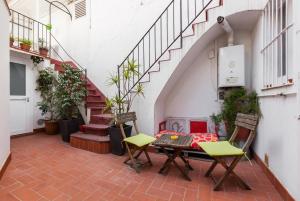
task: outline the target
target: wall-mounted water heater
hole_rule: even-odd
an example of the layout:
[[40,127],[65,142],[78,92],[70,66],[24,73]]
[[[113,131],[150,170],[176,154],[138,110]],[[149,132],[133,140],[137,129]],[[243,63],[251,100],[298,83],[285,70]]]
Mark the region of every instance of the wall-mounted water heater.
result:
[[218,61],[219,65],[218,82],[219,87],[234,87],[245,86],[245,50],[244,45],[235,45],[237,46],[232,46],[224,47],[219,49]]

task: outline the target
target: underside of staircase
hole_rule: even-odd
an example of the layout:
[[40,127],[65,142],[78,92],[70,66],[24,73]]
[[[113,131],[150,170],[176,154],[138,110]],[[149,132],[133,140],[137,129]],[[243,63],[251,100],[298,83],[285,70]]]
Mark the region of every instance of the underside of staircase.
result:
[[[87,78],[87,86],[88,94],[86,100],[86,106],[90,111],[90,122],[87,124],[81,126],[81,131],[76,133],[72,134],[70,138],[70,145],[77,148],[97,153],[102,154],[111,153],[110,143],[110,139],[108,133],[109,124],[114,116],[108,113],[103,113],[105,106],[105,97],[101,91]],[[54,64],[54,69],[59,72],[63,71],[62,63],[68,64],[75,68],[77,68],[73,62],[63,62],[56,60],[52,59],[50,64]]]

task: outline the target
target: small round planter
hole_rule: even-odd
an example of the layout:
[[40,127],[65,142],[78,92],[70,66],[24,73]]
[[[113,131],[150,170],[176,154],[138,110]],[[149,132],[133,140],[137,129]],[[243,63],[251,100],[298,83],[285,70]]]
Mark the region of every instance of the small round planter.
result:
[[31,47],[31,45],[27,45],[27,44],[20,43],[20,48],[25,51],[30,51]]
[[14,40],[10,40],[10,47],[14,46],[13,43],[14,45]]
[[[115,126],[111,126],[109,129],[109,131],[110,141],[112,154],[120,156],[124,155],[126,151],[124,144],[122,144],[123,139],[122,135],[121,130],[119,127]],[[125,133],[126,137],[130,137],[131,136],[132,126],[128,125],[125,125],[124,128]]]
[[48,55],[48,49],[46,48],[39,48],[39,54],[44,57],[47,57]]
[[49,120],[45,120],[45,128],[46,134],[51,135],[53,135],[58,134],[59,130],[59,125],[57,121]]

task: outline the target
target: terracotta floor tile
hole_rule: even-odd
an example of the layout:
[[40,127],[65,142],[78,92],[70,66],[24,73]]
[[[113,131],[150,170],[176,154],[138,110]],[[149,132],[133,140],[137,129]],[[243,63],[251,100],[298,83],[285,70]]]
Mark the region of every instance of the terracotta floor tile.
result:
[[29,188],[24,187],[20,188],[11,192],[11,194],[12,194],[19,199],[23,201],[36,201],[42,198],[39,194],[30,189],[30,188]]
[[[239,175],[254,189],[251,191],[246,191],[240,188],[234,178],[230,178],[224,183],[223,187],[220,191],[216,192],[212,190],[214,184],[210,178],[203,177],[210,165],[210,162],[206,162],[197,160],[189,160],[195,171],[190,171],[191,182],[185,180],[177,169],[173,167],[170,169],[169,174],[164,176],[157,173],[166,159],[165,155],[149,153],[154,166],[143,169],[139,175],[123,163],[126,156],[116,156],[111,154],[101,155],[73,148],[68,144],[62,142],[60,136],[50,136],[42,134],[13,139],[11,143],[12,160],[0,183],[0,201],[47,201],[51,200],[60,201],[132,201],[240,201],[282,201],[281,197],[256,163],[252,166],[246,161],[240,162],[234,171]],[[214,173],[215,178],[220,178],[224,172],[223,167],[217,167]],[[145,159],[144,155],[140,158]]]

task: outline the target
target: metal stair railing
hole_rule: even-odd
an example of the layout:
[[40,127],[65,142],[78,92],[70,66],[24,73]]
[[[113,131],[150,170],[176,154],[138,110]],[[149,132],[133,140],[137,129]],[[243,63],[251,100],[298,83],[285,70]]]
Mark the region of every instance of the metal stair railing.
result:
[[[138,42],[123,61],[117,68],[118,78],[118,96],[123,99],[130,93],[134,92],[135,88],[150,71],[168,50],[177,43],[179,43],[181,49],[183,38],[183,34],[201,15],[209,6],[214,0],[172,0],[163,11]],[[127,80],[126,75],[124,75],[127,63],[133,61],[137,64],[137,73],[131,76],[131,79]]]

